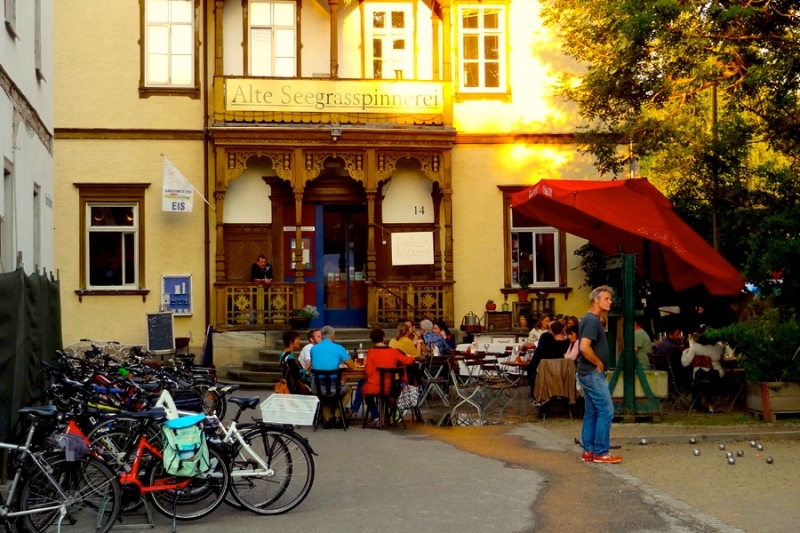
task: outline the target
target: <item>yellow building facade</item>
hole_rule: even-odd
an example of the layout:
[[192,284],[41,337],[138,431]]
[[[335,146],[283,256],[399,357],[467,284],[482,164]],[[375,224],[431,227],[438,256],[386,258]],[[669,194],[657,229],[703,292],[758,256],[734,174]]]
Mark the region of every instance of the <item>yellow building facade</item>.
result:
[[[469,310],[481,314],[487,299],[513,304],[521,281],[529,283],[533,299],[565,314],[581,314],[588,305],[573,250],[583,242],[551,228],[532,227],[508,209],[509,195],[544,178],[594,179],[592,161],[577,153],[571,133],[579,120],[575,108],[553,94],[559,76],[580,69],[560,52],[556,35],[541,24],[537,0],[362,2],[268,0],[70,0],[56,4],[56,262],[61,276],[64,341],[91,338],[145,343],[145,315],[177,302],[175,333],[195,332],[193,343],[199,344],[207,323],[222,332],[254,332],[285,327],[297,308],[314,304],[322,314],[314,323],[342,326],[394,325],[401,319],[441,318],[456,328]],[[170,209],[164,202],[164,155],[197,191],[192,212]],[[271,265],[272,284],[253,282],[251,266],[262,253]],[[173,280],[189,281],[189,291],[174,290]]]

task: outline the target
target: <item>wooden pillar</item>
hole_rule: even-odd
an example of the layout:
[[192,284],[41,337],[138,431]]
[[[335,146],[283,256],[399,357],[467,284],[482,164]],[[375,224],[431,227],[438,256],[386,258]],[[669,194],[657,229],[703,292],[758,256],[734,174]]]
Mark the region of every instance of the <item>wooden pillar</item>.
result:
[[442,154],[442,167],[443,185],[442,190],[444,225],[444,281],[448,283],[445,287],[444,296],[444,313],[446,323],[455,325],[454,307],[453,266],[452,196],[453,192],[452,185],[452,162],[450,150],[445,150]]
[[224,148],[216,147],[216,171],[214,191],[215,200],[217,210],[216,215],[216,249],[215,253],[216,273],[216,281],[220,282],[226,280],[223,228],[224,206],[225,191],[226,187],[225,182],[227,155]]
[[376,244],[376,218],[375,203],[377,192],[377,161],[375,149],[367,149],[364,157],[365,181],[365,188],[367,200],[368,220],[367,267],[366,275],[367,279],[367,325],[373,325],[377,323],[378,313],[378,287],[371,281],[376,281],[377,277]]
[[214,4],[215,38],[214,49],[215,49],[214,76],[222,76],[224,72],[223,55],[223,18],[224,0],[216,0]]
[[443,234],[444,234],[442,222],[442,202],[441,183],[435,182],[431,193],[434,210],[434,227],[438,229],[434,234],[434,265],[435,279],[444,281],[444,273],[442,247]]
[[272,220],[270,235],[270,247],[271,253],[270,262],[273,267],[273,271],[274,281],[283,282],[285,277],[283,246],[283,236],[284,206],[286,199],[286,195],[280,191],[276,185],[268,183],[271,189],[270,195]]
[[329,0],[330,10],[330,79],[338,79],[338,11],[338,0]]
[[[293,251],[293,259],[295,279],[295,308],[299,309],[305,305],[304,300],[304,270],[305,266],[303,262],[302,247],[302,232],[303,196],[305,185],[305,170],[303,150],[300,148],[295,148],[292,165],[293,173],[293,188],[295,204],[295,248]],[[309,252],[314,254],[314,249]],[[322,268],[318,264],[316,268]],[[321,302],[317,302],[318,307]]]

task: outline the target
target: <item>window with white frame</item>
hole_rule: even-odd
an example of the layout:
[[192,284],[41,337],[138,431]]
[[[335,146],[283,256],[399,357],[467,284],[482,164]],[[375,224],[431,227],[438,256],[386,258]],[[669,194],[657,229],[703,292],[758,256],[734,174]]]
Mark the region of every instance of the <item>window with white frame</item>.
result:
[[414,27],[413,10],[411,4],[398,3],[382,4],[371,4],[365,4],[364,14],[365,56],[365,77],[375,79],[414,79]]
[[511,281],[513,286],[521,286],[525,281],[529,285],[541,287],[559,286],[559,279],[561,254],[559,248],[559,233],[556,228],[540,226],[521,214],[511,211],[511,254]]
[[86,270],[88,281],[87,288],[138,288],[138,249],[139,207],[138,203],[122,204],[99,204],[89,203],[86,207]]
[[255,76],[293,77],[296,73],[296,3],[292,1],[258,1],[252,0],[249,5],[249,32],[248,36],[249,74]]
[[506,7],[502,5],[486,5],[482,6],[458,6],[458,29],[460,38],[459,71],[459,90],[465,92],[506,92]]
[[193,87],[195,83],[194,66],[195,62],[194,21],[194,0],[145,0],[145,86]]

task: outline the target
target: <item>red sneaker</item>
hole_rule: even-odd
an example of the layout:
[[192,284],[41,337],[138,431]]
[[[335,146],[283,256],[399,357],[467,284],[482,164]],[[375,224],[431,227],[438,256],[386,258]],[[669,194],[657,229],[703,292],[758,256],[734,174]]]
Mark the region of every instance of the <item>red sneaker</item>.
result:
[[615,456],[607,453],[599,456],[594,456],[593,461],[595,463],[614,464],[619,464],[622,460],[622,456]]
[[586,452],[582,453],[581,458],[583,462],[593,462],[593,461],[595,457],[593,453],[591,452]]

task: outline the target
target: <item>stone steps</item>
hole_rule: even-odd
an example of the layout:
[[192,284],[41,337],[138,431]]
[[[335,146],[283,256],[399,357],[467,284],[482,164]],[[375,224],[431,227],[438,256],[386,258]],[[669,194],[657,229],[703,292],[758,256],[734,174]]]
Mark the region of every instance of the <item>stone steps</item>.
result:
[[[281,338],[274,336],[271,345],[268,339],[267,345],[272,347],[259,350],[257,359],[253,358],[244,359],[241,366],[227,368],[227,382],[256,383],[270,385],[276,384],[282,376],[279,360],[280,355],[283,351],[283,343]],[[366,350],[372,344],[369,338],[369,328],[342,328],[336,330],[336,342],[349,351],[358,349],[361,344]],[[306,346],[307,342],[304,332],[301,334],[302,346]]]

